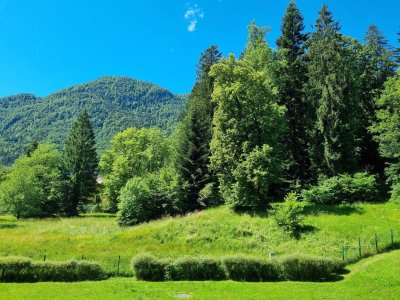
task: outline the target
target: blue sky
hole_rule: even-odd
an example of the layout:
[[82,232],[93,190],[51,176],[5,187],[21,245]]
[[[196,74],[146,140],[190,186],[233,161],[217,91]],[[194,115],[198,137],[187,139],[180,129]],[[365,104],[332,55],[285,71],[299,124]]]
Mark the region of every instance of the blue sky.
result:
[[[196,64],[202,51],[212,44],[217,44],[224,55],[231,53],[240,54],[246,42],[247,31],[246,26],[254,19],[258,25],[270,26],[271,31],[267,38],[271,46],[275,46],[275,40],[280,35],[280,23],[289,0],[200,0],[190,1],[168,0],[153,1],[121,0],[0,0],[0,96],[26,92],[43,96],[62,88],[96,79],[108,75],[121,75],[152,82],[177,93],[186,93],[190,91],[195,78]],[[398,46],[396,33],[400,30],[400,20],[398,16],[400,9],[400,0],[382,0],[378,1],[344,0],[321,1],[317,0],[297,0],[297,4],[304,16],[306,25],[312,25],[323,2],[327,3],[342,26],[342,32],[353,37],[362,38],[369,24],[375,23],[394,46]]]

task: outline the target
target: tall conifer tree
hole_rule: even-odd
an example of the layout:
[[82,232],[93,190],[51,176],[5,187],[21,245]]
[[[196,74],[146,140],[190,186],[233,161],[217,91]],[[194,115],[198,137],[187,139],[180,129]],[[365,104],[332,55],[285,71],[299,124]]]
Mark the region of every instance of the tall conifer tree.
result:
[[306,89],[308,98],[314,106],[316,125],[313,132],[312,157],[313,169],[315,175],[333,176],[345,172],[353,172],[357,169],[359,142],[357,138],[360,115],[360,111],[355,74],[354,57],[348,46],[348,39],[341,35],[339,23],[335,22],[332,14],[324,4],[314,27],[315,31],[312,35],[309,45],[308,66],[309,81]]
[[63,171],[70,182],[71,188],[71,194],[68,200],[72,203],[66,203],[63,205],[67,208],[64,214],[71,215],[76,215],[78,212],[78,206],[87,203],[88,199],[95,194],[96,188],[97,170],[98,160],[96,152],[96,143],[92,125],[89,115],[86,108],[74,124],[66,141],[63,156]]
[[[184,211],[191,211],[215,204],[218,200],[217,192],[218,186],[216,177],[212,172],[209,167],[211,132],[212,119],[214,112],[214,105],[211,101],[211,95],[213,91],[213,79],[208,75],[212,65],[220,61],[221,55],[216,46],[211,46],[202,53],[198,66],[196,83],[189,98],[184,118],[178,128],[177,141],[177,163],[181,189],[180,196],[181,209]],[[208,195],[203,191],[207,187],[208,191]]]
[[307,71],[304,59],[305,47],[305,43],[307,40],[307,34],[303,33],[305,27],[303,21],[303,17],[293,0],[288,5],[281,28],[281,36],[277,39],[278,51],[278,57],[282,63],[279,64],[277,76],[278,80],[280,104],[285,105],[287,109],[286,118],[288,130],[285,139],[292,163],[289,168],[289,180],[299,180],[302,184],[309,179],[310,162],[308,149],[307,126],[309,122],[307,117],[309,112],[307,108],[307,103],[304,98],[303,87],[307,79]]
[[363,114],[361,130],[362,141],[361,154],[361,158],[362,166],[369,171],[382,173],[384,168],[384,164],[378,152],[378,144],[372,139],[372,135],[369,133],[368,128],[375,121],[376,101],[381,95],[385,83],[388,78],[394,75],[395,63],[393,59],[393,52],[390,48],[386,39],[376,25],[370,25],[364,39],[365,43],[362,48],[361,55],[361,102],[363,110]]

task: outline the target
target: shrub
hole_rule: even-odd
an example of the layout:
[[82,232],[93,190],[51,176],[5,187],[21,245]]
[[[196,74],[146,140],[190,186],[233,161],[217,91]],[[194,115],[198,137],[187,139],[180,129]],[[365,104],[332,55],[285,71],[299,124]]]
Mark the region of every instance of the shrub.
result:
[[0,257],[0,282],[24,282],[29,281],[30,276],[29,276],[28,272],[31,266],[31,260],[27,258],[21,257]]
[[299,202],[296,193],[289,193],[285,198],[284,203],[274,210],[273,215],[274,213],[274,218],[278,225],[283,227],[284,229],[292,234],[296,233],[301,226],[301,224],[304,219],[303,211],[304,209],[304,203]]
[[159,218],[165,214],[169,214],[173,212],[175,179],[173,174],[168,174],[168,170],[164,172],[161,169],[160,173],[149,174],[144,177],[136,177],[129,180],[121,192],[120,199],[121,201],[119,206],[120,210],[118,217],[118,221],[119,225],[133,225]]
[[394,184],[392,188],[390,202],[397,204],[400,204],[400,183],[396,183],[398,184]]
[[208,257],[184,257],[177,260],[170,264],[166,268],[166,279],[176,281],[184,280],[191,281],[218,280],[222,280],[226,279],[224,270],[220,261],[214,258]]
[[168,264],[168,261],[158,259],[154,255],[145,253],[144,254],[140,254],[135,257],[132,262],[132,267],[137,279],[139,280],[152,281],[161,281],[165,280],[166,276],[166,268]]
[[318,186],[311,187],[309,190],[303,190],[302,195],[303,199],[307,201],[325,204],[338,204],[344,201],[351,203],[358,202],[371,202],[375,201],[378,194],[378,190],[376,178],[375,176],[364,173],[357,173],[352,176],[344,174],[326,179],[320,182]]
[[68,282],[88,280],[101,280],[107,277],[104,271],[97,263],[83,261],[81,262],[76,261],[62,262],[33,262],[27,258],[13,257],[7,257],[3,258],[0,258],[0,282],[30,282],[51,281]]
[[268,260],[263,258],[248,256],[238,255],[236,256],[228,256],[223,258],[222,261],[227,277],[232,280],[239,281],[248,281],[252,282],[263,281],[276,281],[280,279],[279,270],[275,260]]
[[342,271],[344,266],[342,261],[324,257],[312,256],[296,254],[282,257],[279,261],[283,278],[287,280],[300,281],[325,281],[331,279],[336,274]]

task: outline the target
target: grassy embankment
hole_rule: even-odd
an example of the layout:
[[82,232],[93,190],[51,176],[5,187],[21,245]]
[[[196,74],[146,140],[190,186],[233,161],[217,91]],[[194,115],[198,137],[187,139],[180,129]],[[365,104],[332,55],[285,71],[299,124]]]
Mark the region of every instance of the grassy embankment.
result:
[[[400,207],[386,204],[359,204],[351,206],[344,205],[336,206],[309,206],[304,228],[299,238],[292,238],[276,225],[272,218],[267,216],[234,215],[227,207],[212,209],[176,218],[169,218],[133,227],[123,228],[118,227],[114,219],[107,217],[84,217],[68,219],[16,220],[9,217],[0,217],[0,256],[9,255],[27,256],[37,260],[43,260],[44,255],[50,260],[66,260],[83,258],[99,262],[108,271],[117,271],[118,255],[121,255],[121,272],[129,274],[131,257],[138,253],[151,252],[160,256],[178,257],[184,255],[209,255],[222,256],[226,254],[244,253],[267,256],[269,251],[275,251],[278,255],[298,252],[326,256],[341,257],[342,244],[346,245],[346,258],[355,260],[358,256],[358,238],[361,237],[362,253],[375,253],[374,234],[378,234],[380,248],[391,243],[390,229],[393,229],[395,242],[400,242]],[[112,280],[105,285],[113,285]]]

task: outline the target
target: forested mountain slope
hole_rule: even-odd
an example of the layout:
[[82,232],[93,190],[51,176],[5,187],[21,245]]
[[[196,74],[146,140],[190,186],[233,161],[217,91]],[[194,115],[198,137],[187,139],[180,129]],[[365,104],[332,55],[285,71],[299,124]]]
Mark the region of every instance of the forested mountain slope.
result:
[[32,140],[55,143],[61,149],[67,134],[73,122],[82,109],[87,108],[90,114],[96,134],[98,145],[98,149],[100,153],[104,150],[113,135],[131,126],[142,127],[150,127],[155,126],[170,132],[177,122],[183,109],[186,100],[185,96],[174,95],[167,90],[147,82],[140,81],[125,77],[104,77],[97,80],[58,91],[44,98],[40,98],[30,94],[21,94],[0,99],[0,164],[9,164],[22,153]]

